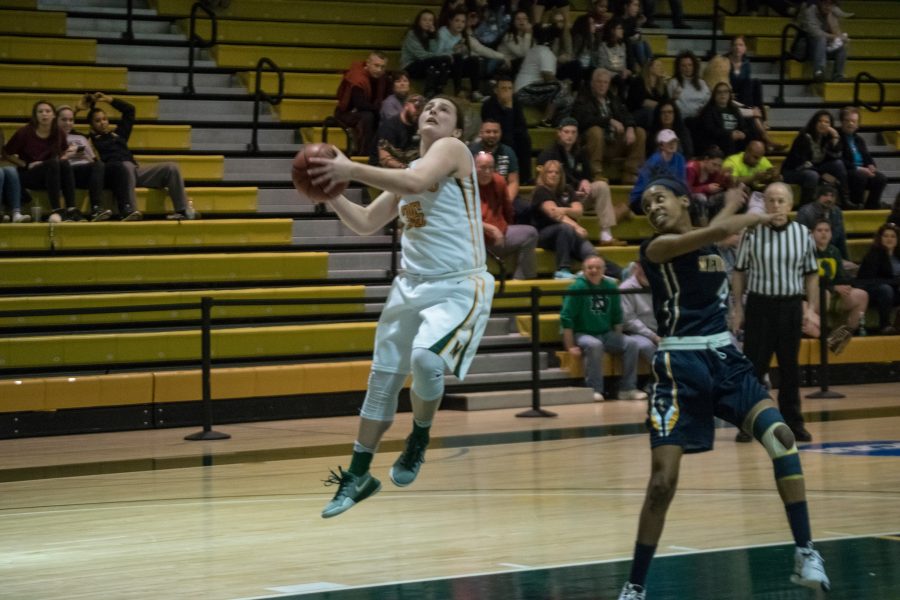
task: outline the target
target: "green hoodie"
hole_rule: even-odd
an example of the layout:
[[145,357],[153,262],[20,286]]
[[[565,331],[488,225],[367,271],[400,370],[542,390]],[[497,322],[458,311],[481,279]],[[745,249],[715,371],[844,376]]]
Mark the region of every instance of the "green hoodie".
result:
[[[574,333],[597,335],[609,332],[617,325],[622,323],[622,312],[619,294],[598,294],[596,295],[573,295],[564,297],[560,317],[562,329],[572,329]],[[597,286],[593,285],[583,275],[576,278],[574,282],[569,286],[568,290],[617,290],[618,286],[612,278],[604,277]]]

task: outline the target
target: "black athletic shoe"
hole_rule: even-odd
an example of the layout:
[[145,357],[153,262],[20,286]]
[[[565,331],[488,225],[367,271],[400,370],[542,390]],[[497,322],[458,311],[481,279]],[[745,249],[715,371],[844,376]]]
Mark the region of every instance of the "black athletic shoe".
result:
[[413,483],[416,478],[422,463],[424,463],[424,455],[429,442],[417,436],[410,434],[406,440],[406,447],[401,455],[395,462],[390,471],[390,477],[392,482],[399,487],[404,487]]
[[740,443],[749,443],[753,441],[753,437],[741,430],[740,429],[735,438],[735,442]]

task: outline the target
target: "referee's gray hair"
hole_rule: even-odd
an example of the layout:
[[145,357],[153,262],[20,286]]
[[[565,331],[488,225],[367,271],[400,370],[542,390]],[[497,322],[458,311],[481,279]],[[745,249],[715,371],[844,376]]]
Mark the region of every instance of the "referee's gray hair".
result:
[[764,194],[771,188],[775,186],[779,186],[783,188],[790,199],[793,203],[793,191],[790,185],[780,181],[776,181],[769,184],[764,190]]

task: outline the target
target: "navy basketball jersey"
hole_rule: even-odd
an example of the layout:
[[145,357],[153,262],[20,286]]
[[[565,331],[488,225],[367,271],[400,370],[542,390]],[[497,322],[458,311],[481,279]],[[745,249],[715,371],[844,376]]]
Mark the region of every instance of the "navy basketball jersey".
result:
[[649,282],[660,336],[698,336],[711,335],[727,331],[727,301],[729,289],[724,260],[716,246],[712,245],[679,256],[668,262],[656,264],[647,258],[646,249],[652,238],[641,245],[640,260]]

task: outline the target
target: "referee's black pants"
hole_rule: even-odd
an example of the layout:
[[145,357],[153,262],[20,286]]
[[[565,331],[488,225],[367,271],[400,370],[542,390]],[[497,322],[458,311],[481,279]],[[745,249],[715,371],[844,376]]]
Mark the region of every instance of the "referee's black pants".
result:
[[773,351],[777,359],[779,371],[778,405],[787,425],[793,430],[801,429],[804,423],[800,408],[798,355],[802,333],[802,307],[803,297],[778,297],[761,295],[750,293],[746,301],[743,351],[754,366],[756,374],[762,381],[769,368]]

